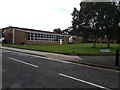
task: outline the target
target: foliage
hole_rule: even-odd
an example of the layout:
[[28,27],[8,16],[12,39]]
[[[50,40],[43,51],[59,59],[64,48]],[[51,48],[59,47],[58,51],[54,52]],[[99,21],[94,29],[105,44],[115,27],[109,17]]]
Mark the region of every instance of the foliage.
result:
[[53,32],[61,34],[62,32],[60,28],[57,28],[53,30]]
[[110,41],[111,39],[116,40],[117,40],[118,36],[119,36],[118,33],[119,32],[118,28],[118,24],[120,21],[120,2],[81,2],[80,5],[80,10],[77,10],[75,7],[72,13],[72,27],[71,34],[79,36],[81,36],[85,39],[83,40],[88,40],[90,39],[94,40],[94,43],[93,47],[96,47],[96,43],[99,38],[104,38],[106,36],[108,44],[107,42],[107,45],[108,49],[110,46]]

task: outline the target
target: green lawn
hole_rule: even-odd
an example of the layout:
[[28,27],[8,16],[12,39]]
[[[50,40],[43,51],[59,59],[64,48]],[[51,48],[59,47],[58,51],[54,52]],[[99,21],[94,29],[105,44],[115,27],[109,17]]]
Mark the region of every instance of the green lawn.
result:
[[5,44],[2,46],[6,46],[18,48],[28,49],[37,50],[44,51],[53,52],[60,53],[69,54],[73,54],[73,47],[74,49],[74,53],[78,55],[84,54],[107,54],[114,55],[116,50],[117,48],[118,50],[118,44],[111,44],[111,49],[110,47],[111,53],[106,53],[108,52],[101,53],[100,50],[101,49],[106,49],[106,45],[108,44],[98,43],[97,42],[97,47],[95,48],[90,48],[92,47],[92,43],[81,43],[79,44],[70,44],[56,45],[11,45]]

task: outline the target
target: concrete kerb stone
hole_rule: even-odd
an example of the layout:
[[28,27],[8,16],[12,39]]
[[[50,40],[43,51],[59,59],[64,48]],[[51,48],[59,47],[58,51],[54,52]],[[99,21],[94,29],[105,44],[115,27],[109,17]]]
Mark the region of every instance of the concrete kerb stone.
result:
[[71,61],[77,61],[82,60],[80,57],[76,56],[65,55],[53,53],[43,52],[30,50],[19,49],[7,47],[1,47],[4,49],[10,50],[14,51],[21,52],[29,54],[41,56],[49,58],[57,59]]

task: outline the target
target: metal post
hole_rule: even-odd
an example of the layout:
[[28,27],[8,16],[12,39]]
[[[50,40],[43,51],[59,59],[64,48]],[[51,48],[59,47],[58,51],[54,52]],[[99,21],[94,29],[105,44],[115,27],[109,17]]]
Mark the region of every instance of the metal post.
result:
[[76,48],[72,48],[72,50],[73,56],[75,54],[74,49]]
[[115,66],[119,66],[119,50],[116,50],[116,59]]
[[31,31],[30,33],[30,42],[31,40]]
[[12,42],[14,45],[15,41],[15,30],[13,28],[13,36],[12,40],[13,38]]

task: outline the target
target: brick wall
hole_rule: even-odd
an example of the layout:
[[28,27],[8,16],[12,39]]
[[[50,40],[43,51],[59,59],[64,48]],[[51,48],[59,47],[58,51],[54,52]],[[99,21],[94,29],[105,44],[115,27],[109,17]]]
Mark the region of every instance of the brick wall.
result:
[[65,36],[64,39],[63,44],[68,44],[69,42],[69,37]]
[[12,36],[13,38],[12,33],[12,28],[8,28],[4,34],[6,42],[6,43],[11,44],[12,44]]
[[26,44],[27,42],[27,36],[25,32],[24,31],[20,31],[15,29],[15,44],[22,44],[22,43]]
[[81,43],[82,42],[82,38],[78,37],[75,38],[75,43]]
[[[38,40],[30,40],[32,41],[28,40],[27,39],[27,33],[25,31],[21,31],[15,28],[14,27],[15,33],[14,31],[15,35],[14,38],[15,36],[14,42],[15,40],[15,44],[60,44],[60,41],[44,41],[40,40],[42,41]],[[13,38],[13,28],[12,27],[8,27],[5,33],[4,32],[5,38],[5,40],[8,42],[6,43],[12,44]],[[65,44],[68,44],[69,42],[69,36],[64,36],[64,41],[61,43]],[[81,38],[77,37],[76,36],[74,44],[75,43],[80,43],[82,41]]]

